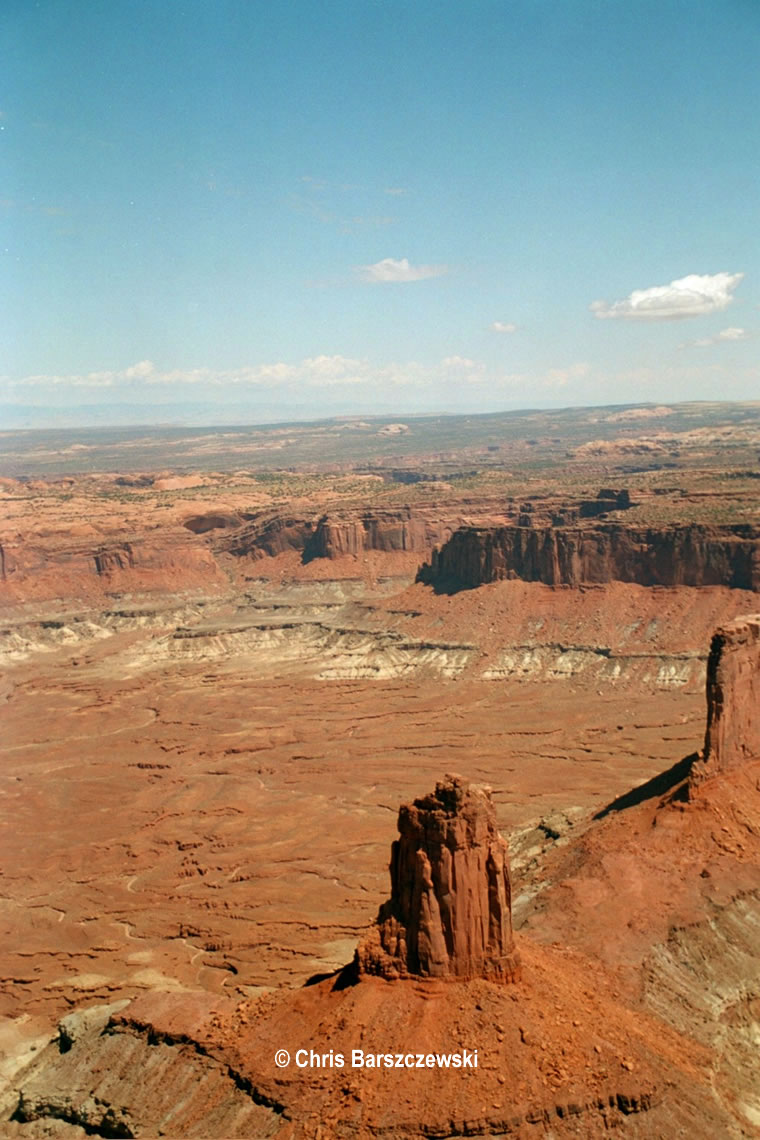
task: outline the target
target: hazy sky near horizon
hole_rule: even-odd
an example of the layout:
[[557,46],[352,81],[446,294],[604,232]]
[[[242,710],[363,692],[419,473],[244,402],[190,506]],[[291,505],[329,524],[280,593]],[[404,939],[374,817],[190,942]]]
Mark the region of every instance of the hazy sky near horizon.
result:
[[209,422],[235,408],[250,410],[251,420],[378,412],[494,411],[502,408],[696,399],[760,399],[760,115],[760,4],[753,0],[166,0],[5,0],[0,26],[4,64],[0,108],[2,287],[0,405],[207,405]]

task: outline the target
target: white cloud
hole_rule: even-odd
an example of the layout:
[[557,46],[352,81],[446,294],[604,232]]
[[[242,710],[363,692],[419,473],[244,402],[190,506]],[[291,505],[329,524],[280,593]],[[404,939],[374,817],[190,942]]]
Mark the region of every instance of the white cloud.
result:
[[590,371],[590,365],[586,362],[576,362],[565,368],[548,370],[543,379],[543,386],[550,388],[561,388],[566,386],[570,381],[586,377]]
[[722,272],[714,275],[692,274],[666,285],[633,291],[626,299],[612,303],[602,300],[593,302],[590,308],[598,319],[655,320],[674,320],[704,315],[725,309],[733,299],[732,294],[743,278],[744,273],[730,274]]
[[359,267],[359,272],[363,279],[372,283],[393,283],[412,282],[444,275],[448,272],[448,267],[444,265],[422,265],[414,266],[405,258],[399,259],[387,258],[371,265]]
[[407,387],[431,386],[440,383],[475,382],[485,377],[485,366],[480,362],[464,356],[452,355],[436,363],[424,364],[414,361],[375,364],[366,359],[351,358],[338,354],[322,354],[302,359],[298,363],[275,362],[244,366],[234,369],[219,371],[208,368],[161,370],[151,362],[145,360],[120,370],[95,371],[85,374],[53,375],[30,375],[16,382],[4,377],[5,385],[12,390],[80,388],[117,390],[120,386],[129,387],[132,396],[137,385],[145,390],[175,386],[205,387],[209,389],[256,387],[263,388],[321,388],[353,385]]
[[282,362],[277,362],[272,364],[265,364],[250,370],[253,374],[253,382],[286,382],[293,379],[295,374],[295,370],[293,366]]
[[441,368],[444,372],[446,381],[458,380],[468,383],[477,383],[485,378],[485,367],[482,363],[469,358],[455,355],[442,359]]
[[732,342],[747,339],[747,334],[744,329],[736,327],[729,327],[710,337],[700,338],[692,342],[688,342],[678,346],[682,349],[693,347],[703,348],[726,342]]
[[337,354],[320,354],[292,363],[280,361],[256,364],[220,371],[206,368],[162,370],[147,359],[119,370],[103,370],[82,374],[29,376],[17,381],[3,376],[1,386],[23,401],[35,394],[37,400],[45,399],[46,392],[60,396],[68,388],[72,395],[84,389],[99,389],[110,399],[155,399],[160,391],[162,398],[172,388],[179,394],[192,387],[197,394],[203,389],[209,397],[225,390],[244,400],[246,391],[299,392],[340,388],[382,392],[396,389],[464,391],[472,385],[488,386],[494,390],[561,388],[588,375],[589,365],[581,361],[534,376],[490,371],[482,361],[461,355],[450,355],[435,362],[395,361],[378,364],[367,359],[353,358]]
[[483,367],[470,358],[466,358],[458,355],[455,355],[442,359],[441,364],[444,368],[450,369],[469,370]]
[[494,321],[489,327],[490,330],[502,334],[511,334],[517,331],[517,325],[510,322]]
[[337,355],[330,356],[322,355],[312,358],[308,358],[303,361],[301,367],[301,378],[312,384],[322,386],[351,383],[361,383],[365,376],[367,367],[366,362]]
[[120,370],[98,371],[85,374],[53,375],[30,375],[18,381],[5,381],[9,386],[16,389],[35,388],[115,388],[121,385],[152,387],[179,385],[193,385],[217,388],[229,386],[258,386],[271,388],[290,385],[303,385],[315,387],[372,382],[378,379],[393,379],[386,369],[375,368],[367,362],[335,354],[306,358],[296,364],[281,362],[266,363],[219,371],[207,368],[160,370],[150,361],[144,361]]
[[124,376],[129,379],[145,379],[151,375],[155,369],[154,364],[148,360],[144,360],[126,369]]

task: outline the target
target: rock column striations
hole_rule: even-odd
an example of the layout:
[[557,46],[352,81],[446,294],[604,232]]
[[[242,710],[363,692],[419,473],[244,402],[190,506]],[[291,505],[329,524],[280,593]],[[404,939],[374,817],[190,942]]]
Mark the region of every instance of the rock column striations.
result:
[[693,765],[689,789],[696,790],[703,781],[756,760],[760,760],[760,613],[742,617],[716,630],[712,640],[707,669],[707,726],[703,756]]
[[412,976],[461,980],[482,977],[507,982],[519,978],[519,956],[514,946],[511,917],[511,884],[506,840],[497,832],[490,790],[450,775],[436,786],[435,792],[400,808],[398,822],[400,837],[391,845],[391,898],[381,907],[376,924],[357,951],[356,962],[360,974],[374,974],[390,979]]
[[468,526],[459,528],[446,543],[432,551],[431,560],[418,570],[417,581],[451,592],[511,578],[554,586],[597,585],[617,581],[647,586],[723,586],[746,590],[760,590],[760,528],[746,523],[716,528],[694,524],[653,528],[630,527],[618,522],[603,523],[598,521],[588,526]]

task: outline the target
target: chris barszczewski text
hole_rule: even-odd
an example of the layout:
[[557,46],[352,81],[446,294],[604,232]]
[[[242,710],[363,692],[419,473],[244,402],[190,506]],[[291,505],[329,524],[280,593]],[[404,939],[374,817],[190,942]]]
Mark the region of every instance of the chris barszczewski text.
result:
[[[461,1069],[478,1067],[478,1050],[465,1050],[455,1053],[369,1053],[359,1049],[352,1049],[349,1055],[331,1050],[326,1053],[320,1053],[307,1049],[299,1049],[292,1058],[297,1068],[382,1068],[423,1069],[446,1068]],[[275,1062],[279,1068],[287,1067],[290,1063],[290,1054],[285,1050],[279,1050],[275,1055]]]

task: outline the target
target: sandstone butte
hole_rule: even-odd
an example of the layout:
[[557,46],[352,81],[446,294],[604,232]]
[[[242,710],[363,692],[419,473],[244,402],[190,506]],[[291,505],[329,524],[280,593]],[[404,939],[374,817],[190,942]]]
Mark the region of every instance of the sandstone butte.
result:
[[514,946],[511,913],[511,883],[506,840],[497,831],[490,789],[470,785],[459,776],[448,775],[431,794],[401,807],[398,820],[400,838],[393,842],[391,856],[391,898],[381,909],[375,927],[356,953],[359,973],[376,974],[389,979],[408,976],[467,979],[480,977],[514,982],[519,975],[519,957]]
[[430,561],[418,571],[418,581],[454,590],[512,578],[574,587],[618,581],[650,586],[697,586],[722,585],[737,589],[760,590],[760,548],[756,527],[749,525],[714,527],[692,524],[657,527],[632,527],[617,521],[576,526],[557,525],[461,527],[442,545],[434,549]]
[[[690,759],[609,805],[582,835],[539,864],[519,938],[520,974],[509,921],[510,884],[505,845],[496,832],[487,792],[450,776],[431,794],[402,809],[391,867],[392,895],[349,967],[297,990],[280,990],[242,1001],[208,994],[149,994],[125,1006],[95,1009],[66,1019],[58,1036],[20,1075],[4,1110],[8,1135],[58,1135],[321,1138],[505,1136],[603,1137],[612,1129],[632,1137],[749,1138],[760,1128],[755,1008],[760,995],[756,930],[760,922],[760,781],[757,702],[760,614],[735,621],[716,632],[709,664],[707,745],[703,759]],[[477,1049],[478,1068],[426,1067],[427,1056]],[[365,1058],[415,1057],[401,1068]],[[292,1063],[278,1068],[274,1054],[285,1049]]]

